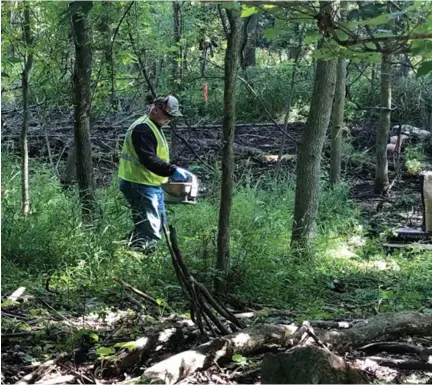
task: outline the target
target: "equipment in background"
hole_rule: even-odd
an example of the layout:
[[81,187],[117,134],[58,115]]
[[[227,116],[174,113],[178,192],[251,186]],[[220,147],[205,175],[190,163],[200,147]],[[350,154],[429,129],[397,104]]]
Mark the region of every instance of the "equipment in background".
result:
[[193,204],[197,204],[198,188],[198,180],[196,176],[192,175],[190,179],[186,182],[176,182],[169,180],[168,182],[161,185],[165,193],[165,202],[170,203]]
[[425,171],[420,174],[420,189],[422,205],[422,224],[420,228],[403,227],[395,230],[397,236],[390,237],[386,240],[388,242],[383,245],[390,248],[410,248],[417,247],[427,249],[432,249],[432,171]]

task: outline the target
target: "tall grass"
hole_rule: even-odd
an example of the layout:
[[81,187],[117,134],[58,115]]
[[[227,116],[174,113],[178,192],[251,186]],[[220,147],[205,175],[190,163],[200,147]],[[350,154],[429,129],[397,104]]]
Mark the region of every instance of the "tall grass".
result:
[[[96,191],[103,214],[93,226],[86,226],[81,222],[78,196],[74,190],[63,191],[48,169],[32,160],[30,181],[31,213],[26,219],[21,215],[19,161],[6,153],[3,157],[2,172],[2,268],[3,290],[11,290],[24,283],[36,290],[42,288],[46,278],[51,277],[51,285],[68,296],[85,292],[96,296],[116,287],[112,278],[117,276],[157,297],[173,300],[182,296],[175,276],[167,249],[162,240],[155,256],[147,257],[127,249],[122,240],[132,226],[127,204],[120,192],[115,178],[110,186]],[[362,236],[360,212],[347,196],[347,185],[331,190],[323,185],[321,191],[318,227],[319,231],[314,258],[302,261],[295,257],[289,247],[294,205],[294,181],[289,176],[278,180],[269,174],[256,181],[248,178],[236,187],[232,214],[230,275],[228,279],[230,292],[246,300],[284,306],[319,308],[331,293],[329,282],[340,276],[356,276],[364,273],[357,259],[353,261],[335,258],[338,251],[353,235]],[[215,257],[218,214],[217,190],[194,206],[168,206],[169,221],[177,229],[180,245],[189,267],[207,285],[211,285]],[[370,251],[377,252],[378,247],[369,244]],[[422,265],[418,265],[417,275],[422,275]],[[431,287],[430,280],[422,288]]]

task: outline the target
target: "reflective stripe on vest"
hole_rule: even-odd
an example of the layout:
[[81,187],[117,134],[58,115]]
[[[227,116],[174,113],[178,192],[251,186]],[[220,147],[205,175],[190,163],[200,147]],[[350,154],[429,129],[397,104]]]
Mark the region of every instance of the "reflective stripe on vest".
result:
[[167,181],[169,178],[157,175],[145,168],[140,162],[132,142],[132,132],[137,125],[145,123],[150,127],[156,139],[157,144],[156,151],[156,156],[168,163],[169,161],[169,153],[168,144],[162,130],[157,128],[157,127],[147,116],[143,116],[135,121],[127,130],[120,158],[119,172],[118,173],[119,178],[132,182],[142,184],[154,186],[159,186]]

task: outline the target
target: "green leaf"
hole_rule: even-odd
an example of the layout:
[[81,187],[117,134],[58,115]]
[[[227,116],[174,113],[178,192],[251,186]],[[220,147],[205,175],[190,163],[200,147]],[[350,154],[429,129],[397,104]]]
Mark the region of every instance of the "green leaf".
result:
[[305,44],[309,44],[316,43],[321,37],[320,33],[313,31],[308,31],[305,35],[304,42]]
[[115,349],[111,347],[101,347],[96,350],[96,351],[99,355],[104,356],[106,356],[115,353]]
[[245,357],[240,354],[236,354],[232,356],[232,361],[239,363],[246,362],[246,357]]
[[371,19],[363,20],[359,21],[358,24],[359,25],[368,25],[370,26],[384,24],[388,22],[389,20],[389,14],[383,14],[381,15],[380,15]]
[[280,30],[273,28],[268,28],[264,30],[264,37],[269,40],[272,40],[277,37],[280,31]]
[[90,333],[90,335],[89,335],[92,340],[95,341],[99,341],[99,336],[95,333]]
[[257,8],[254,6],[250,7],[245,5],[243,5],[242,13],[241,13],[240,17],[245,18],[246,18],[258,12]]
[[231,2],[223,2],[215,3],[219,5],[227,9],[239,9],[241,6],[239,2],[235,1]]
[[12,306],[19,304],[16,300],[10,299],[6,299],[5,301],[1,303],[1,308],[5,307]]
[[316,59],[330,59],[335,57],[334,54],[334,52],[326,48],[322,48],[315,50],[313,53],[313,57]]
[[156,303],[160,306],[166,306],[168,305],[166,301],[165,300],[161,298],[157,298],[156,301]]
[[414,40],[411,45],[411,53],[414,55],[420,55],[424,57],[431,57],[432,53],[432,40],[430,39],[426,39],[424,40]]
[[129,350],[133,350],[137,348],[137,344],[136,341],[130,341],[128,342],[123,342],[117,343],[113,346],[115,347],[124,348]]
[[380,298],[385,299],[390,299],[394,298],[394,292],[392,291],[382,291],[380,294]]
[[425,76],[426,75],[430,72],[432,71],[432,61],[425,61],[421,63],[417,71],[417,77]]

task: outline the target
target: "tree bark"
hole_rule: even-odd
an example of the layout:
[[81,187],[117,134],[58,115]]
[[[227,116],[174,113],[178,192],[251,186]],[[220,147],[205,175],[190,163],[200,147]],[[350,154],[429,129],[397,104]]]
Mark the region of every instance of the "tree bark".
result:
[[261,384],[365,384],[369,383],[361,370],[352,367],[342,358],[325,349],[313,345],[311,346],[295,347],[284,353],[265,355],[261,367]]
[[96,202],[94,194],[94,183],[92,157],[92,153],[90,139],[90,113],[91,93],[90,86],[92,66],[92,57],[90,49],[90,38],[88,18],[87,15],[93,3],[85,1],[81,2],[77,2],[70,3],[75,9],[72,18],[72,24],[75,48],[75,62],[73,78],[74,127],[74,133],[76,156],[77,177],[83,216],[83,220],[89,220],[95,209]]
[[318,208],[318,198],[320,174],[321,155],[325,138],[326,130],[328,126],[331,112],[336,80],[336,62],[332,60],[318,60],[317,64],[313,91],[310,105],[310,109],[306,125],[302,133],[297,162],[297,173],[294,219],[291,244],[300,250],[307,250],[316,236],[316,220]]
[[379,126],[376,144],[376,162],[375,185],[375,192],[380,194],[385,193],[389,186],[387,150],[387,144],[391,121],[391,72],[392,68],[391,59],[391,54],[383,53],[381,67],[380,104],[381,105],[379,121]]
[[23,122],[21,136],[21,155],[22,167],[21,171],[22,179],[22,199],[23,215],[27,216],[30,210],[29,183],[29,168],[28,161],[29,157],[28,152],[28,136],[27,138],[30,114],[29,109],[29,102],[28,98],[29,92],[29,76],[33,62],[33,55],[31,51],[32,47],[33,39],[31,32],[30,19],[30,4],[25,1],[23,14],[24,18],[23,33],[23,39],[26,49],[26,53],[24,59],[24,66],[22,74],[23,113]]
[[258,20],[259,14],[257,13],[248,17],[243,26],[244,32],[244,43],[242,48],[241,63],[242,68],[245,69],[251,66],[255,66],[256,60],[256,50],[257,30]]
[[226,9],[230,25],[230,31],[227,37],[227,46],[225,56],[224,102],[223,139],[222,172],[222,180],[217,245],[217,253],[216,268],[218,275],[215,279],[215,290],[219,293],[223,293],[225,289],[224,277],[228,270],[230,249],[229,245],[230,239],[230,220],[232,204],[233,181],[234,154],[233,150],[235,126],[235,109],[236,99],[235,90],[240,53],[241,29],[243,21],[237,14],[235,10]]
[[333,106],[332,117],[331,148],[330,179],[330,183],[333,185],[339,184],[341,175],[341,143],[344,121],[345,96],[346,88],[346,61],[342,58],[338,60],[337,69],[337,76],[335,94]]

